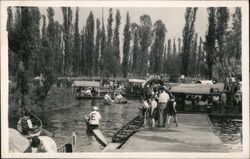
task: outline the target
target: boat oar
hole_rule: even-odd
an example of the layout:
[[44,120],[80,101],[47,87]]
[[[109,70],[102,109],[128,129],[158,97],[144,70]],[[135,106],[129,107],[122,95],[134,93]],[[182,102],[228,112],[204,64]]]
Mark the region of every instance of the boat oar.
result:
[[55,134],[46,130],[42,128],[41,127],[41,131],[45,134],[50,137],[54,137],[55,135]]

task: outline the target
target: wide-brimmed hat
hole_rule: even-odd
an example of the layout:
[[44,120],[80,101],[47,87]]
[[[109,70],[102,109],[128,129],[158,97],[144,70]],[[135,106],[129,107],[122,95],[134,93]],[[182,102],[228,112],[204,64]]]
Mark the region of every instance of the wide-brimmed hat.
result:
[[30,146],[34,148],[36,148],[40,146],[41,144],[41,143],[40,139],[36,136],[35,136],[31,138],[31,141]]

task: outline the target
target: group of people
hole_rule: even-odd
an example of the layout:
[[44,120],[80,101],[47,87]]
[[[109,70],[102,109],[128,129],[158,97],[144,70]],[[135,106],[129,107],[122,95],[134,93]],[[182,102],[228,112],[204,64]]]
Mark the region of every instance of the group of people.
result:
[[121,94],[120,92],[119,94],[119,92],[114,95],[114,100],[112,99],[111,94],[110,92],[107,92],[104,97],[104,100],[107,102],[115,102],[113,101],[120,103],[118,102],[122,102],[124,99],[124,98]]
[[[154,128],[155,126],[162,127],[170,127],[170,123],[172,116],[175,120],[175,123],[177,128],[178,124],[176,113],[176,105],[175,98],[171,93],[167,92],[165,87],[160,87],[156,90],[158,91],[152,91],[150,96],[147,97],[143,102],[143,110],[142,114],[144,115],[145,122],[143,123],[147,123],[150,127]],[[156,121],[158,122],[156,126]]]
[[232,109],[231,113],[236,114],[241,113],[242,103],[241,94],[237,93],[237,92],[231,95],[229,93],[227,96],[227,91],[224,91],[220,96],[218,95],[214,95],[212,98],[212,103],[213,107],[212,111],[214,112],[225,113],[228,106],[228,105],[232,105]]

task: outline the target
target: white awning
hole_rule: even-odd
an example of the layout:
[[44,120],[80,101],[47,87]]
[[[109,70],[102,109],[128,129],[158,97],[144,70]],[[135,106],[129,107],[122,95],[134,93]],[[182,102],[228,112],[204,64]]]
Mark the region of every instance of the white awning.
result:
[[92,81],[74,81],[73,85],[76,87],[100,87],[100,82]]

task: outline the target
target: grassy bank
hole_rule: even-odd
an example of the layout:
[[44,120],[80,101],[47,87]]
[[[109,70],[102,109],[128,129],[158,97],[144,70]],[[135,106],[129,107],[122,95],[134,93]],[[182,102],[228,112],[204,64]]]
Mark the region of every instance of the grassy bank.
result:
[[[60,88],[56,87],[52,87],[48,93],[48,94],[44,101],[40,101],[36,99],[35,94],[35,89],[31,87],[31,88],[28,94],[25,98],[26,103],[27,107],[31,109],[31,111],[35,113],[35,114],[50,111],[68,108],[78,104],[79,102],[74,98],[73,93],[71,88],[66,88],[62,87]],[[12,89],[9,94],[9,118],[14,118],[19,117],[19,111],[20,113],[19,107],[20,101],[18,100],[19,98],[18,93],[16,90]]]

